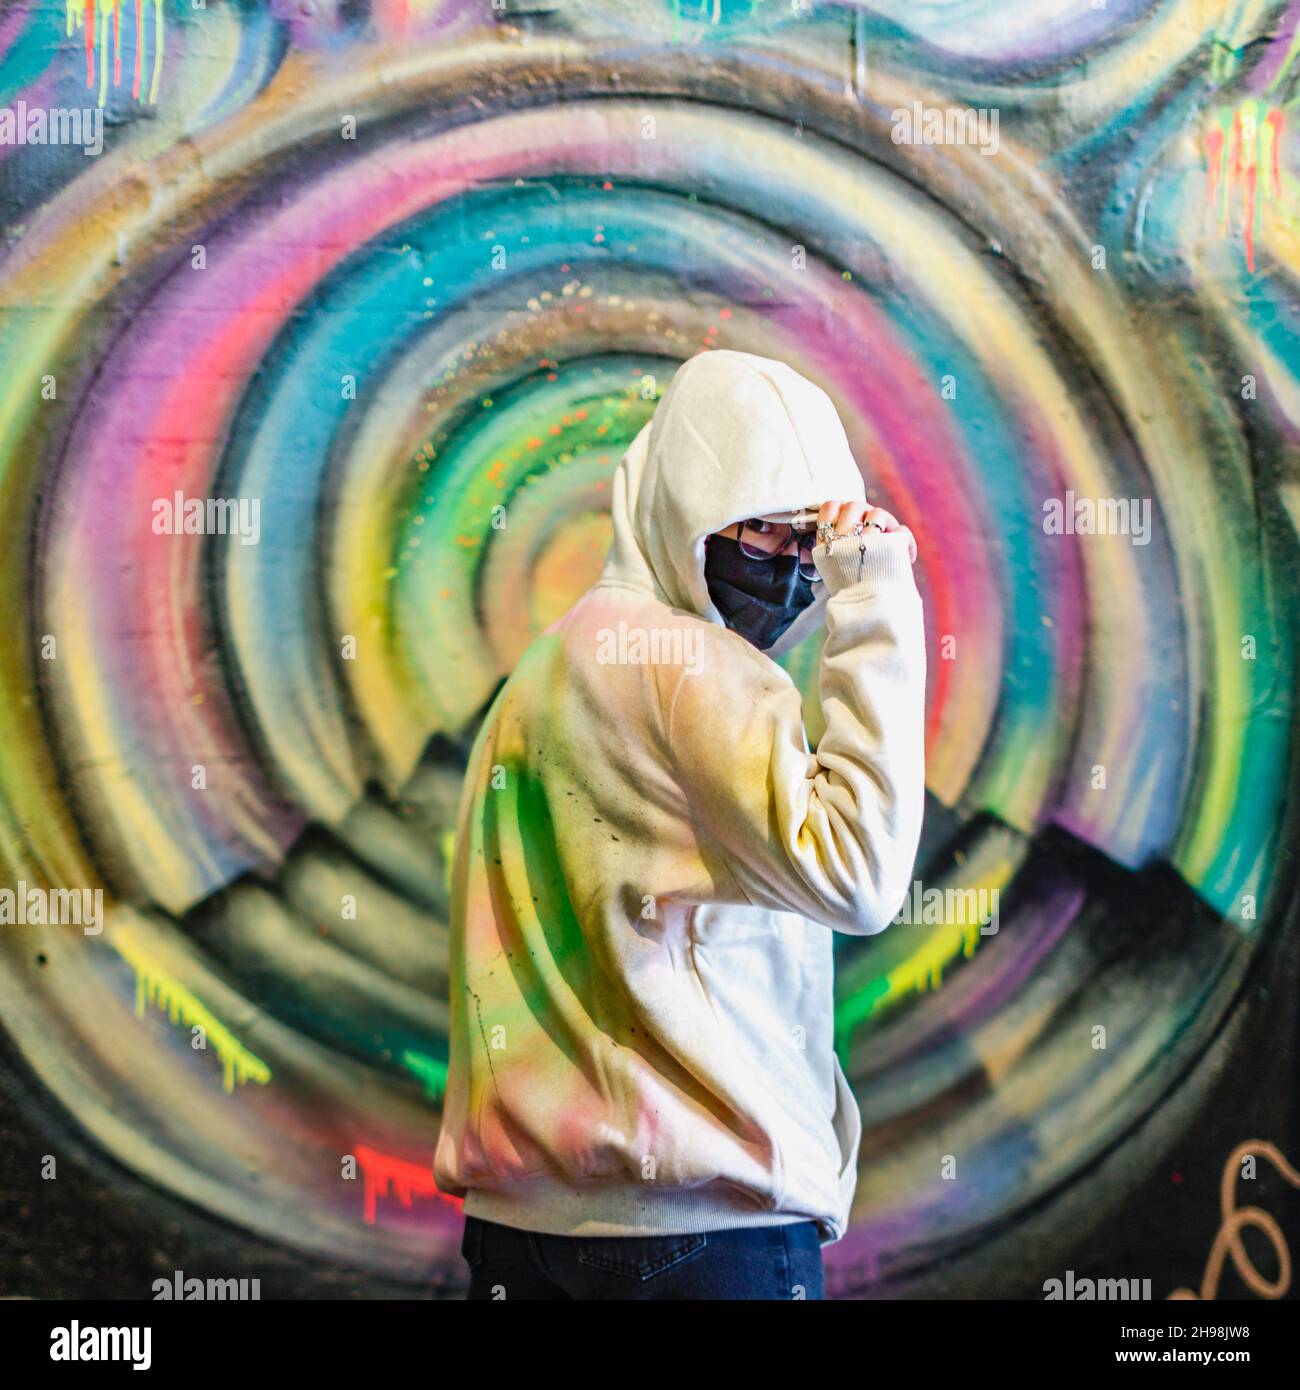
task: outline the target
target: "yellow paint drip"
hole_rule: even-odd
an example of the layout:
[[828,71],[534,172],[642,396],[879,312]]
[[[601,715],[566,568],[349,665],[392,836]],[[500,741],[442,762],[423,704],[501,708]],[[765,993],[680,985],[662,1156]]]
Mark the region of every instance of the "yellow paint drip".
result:
[[[66,0],[66,34],[70,37],[78,30],[85,35],[86,87],[95,87],[96,61],[99,69],[97,105],[102,108],[107,100],[109,59],[111,47],[114,87],[120,86],[121,77],[121,33],[123,0]],[[145,5],[152,6],[153,15],[153,61],[147,101],[156,105],[159,90],[165,42],[163,0],[135,0],[134,9],[136,44],[133,89],[134,99],[140,99],[144,63],[149,47],[145,15]]]
[[[912,992],[921,993],[940,987],[945,966],[960,955],[967,959],[972,958],[981,939],[983,923],[976,914],[967,921],[964,911],[946,915],[942,924],[935,924],[932,933],[924,945],[887,974],[888,988],[878,1005],[891,1002]],[[1013,868],[1009,861],[1001,860],[972,882],[963,886],[963,891],[1000,891],[1010,879]]]
[[445,862],[444,867],[444,882],[446,889],[450,894],[455,846],[455,831],[447,831],[442,835],[440,843]]
[[265,1085],[272,1077],[268,1065],[250,1051],[191,993],[159,966],[124,933],[119,931],[114,946],[135,972],[136,980],[136,1016],[143,1019],[147,1003],[153,1003],[166,1012],[172,1023],[201,1028],[221,1060],[223,1071],[223,1089],[226,1094],[233,1093],[234,1086],[251,1080]]

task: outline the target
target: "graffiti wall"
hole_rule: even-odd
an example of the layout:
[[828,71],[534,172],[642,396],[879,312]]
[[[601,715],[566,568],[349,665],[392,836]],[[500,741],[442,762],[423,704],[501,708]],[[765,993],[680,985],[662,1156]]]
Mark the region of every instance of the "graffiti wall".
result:
[[[826,1257],[838,1293],[923,1289],[927,1270],[997,1247],[1032,1287],[1065,1271],[1072,1242],[1109,1233],[1195,1133],[1209,1249],[1224,1164],[1247,1206],[1266,1176],[1295,1182],[1294,1110],[1259,1085],[1232,1130],[1207,1118],[1210,1088],[1243,1053],[1267,999],[1290,1046],[1295,1006],[1277,995],[1293,952],[1300,490],[1300,4],[1293,0],[873,0],[316,0],[5,0],[0,16],[0,1013],[14,1072],[93,1149],[159,1194],[300,1257],[412,1282],[459,1269],[460,1211],[431,1178],[447,1052],[447,863],[464,759],[485,705],[531,639],[593,582],[607,549],[610,477],[684,358],[720,346],[781,358],[825,386],[839,409],[871,493],[916,533],[929,642],[928,815],[910,921],[876,938],[838,943],[837,1039],[865,1129],[853,1229]],[[818,730],[815,641],[786,661]],[[1255,1295],[1276,1296],[1281,1228],[1256,1253]]]

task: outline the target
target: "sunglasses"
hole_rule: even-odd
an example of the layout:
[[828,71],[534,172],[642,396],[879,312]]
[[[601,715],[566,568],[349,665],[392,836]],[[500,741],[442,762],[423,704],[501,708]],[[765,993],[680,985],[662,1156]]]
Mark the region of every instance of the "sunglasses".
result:
[[817,541],[816,527],[818,512],[805,511],[749,518],[741,523],[738,541],[742,554],[751,559],[769,561],[785,553],[792,541],[798,545],[798,569],[802,577],[813,582],[821,580],[812,557]]

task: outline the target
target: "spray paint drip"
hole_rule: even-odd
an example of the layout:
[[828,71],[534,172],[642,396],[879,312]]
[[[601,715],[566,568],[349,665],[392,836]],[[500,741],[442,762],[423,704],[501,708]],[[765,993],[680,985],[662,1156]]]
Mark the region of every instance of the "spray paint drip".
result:
[[1281,108],[1268,108],[1252,98],[1243,102],[1235,111],[1220,111],[1206,131],[1204,142],[1208,176],[1207,195],[1210,206],[1220,205],[1222,231],[1226,233],[1234,199],[1240,196],[1244,215],[1244,240],[1247,265],[1252,273],[1255,269],[1255,247],[1257,231],[1263,225],[1264,205],[1281,199],[1280,151],[1284,118]]
[[[103,108],[107,97],[109,57],[111,47],[114,87],[121,86],[121,12],[123,0],[67,0],[66,31],[70,37],[76,29],[83,31],[86,68],[86,87],[93,88],[96,82],[96,58],[98,53],[99,88],[96,104]],[[146,3],[152,10],[153,50],[152,68],[147,101],[156,105],[164,51],[164,23],[163,0],[133,0],[136,37],[132,95],[140,101],[144,66],[149,46],[149,38],[146,26]]]

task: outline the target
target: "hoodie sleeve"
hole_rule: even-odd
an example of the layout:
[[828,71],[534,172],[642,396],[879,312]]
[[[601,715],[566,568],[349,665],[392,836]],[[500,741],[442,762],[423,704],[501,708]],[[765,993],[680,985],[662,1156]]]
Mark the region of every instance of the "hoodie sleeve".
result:
[[795,912],[848,934],[873,934],[885,929],[907,895],[919,842],[924,803],[925,638],[922,603],[914,579],[905,535],[870,535],[863,554],[852,540],[840,543],[831,557],[820,546],[814,555],[829,592],[819,686],[826,727],[815,754],[808,751],[800,694],[784,671],[734,635],[720,630],[705,646],[705,661],[698,673],[681,672],[672,688],[666,730],[676,775],[716,886],[709,898]]

